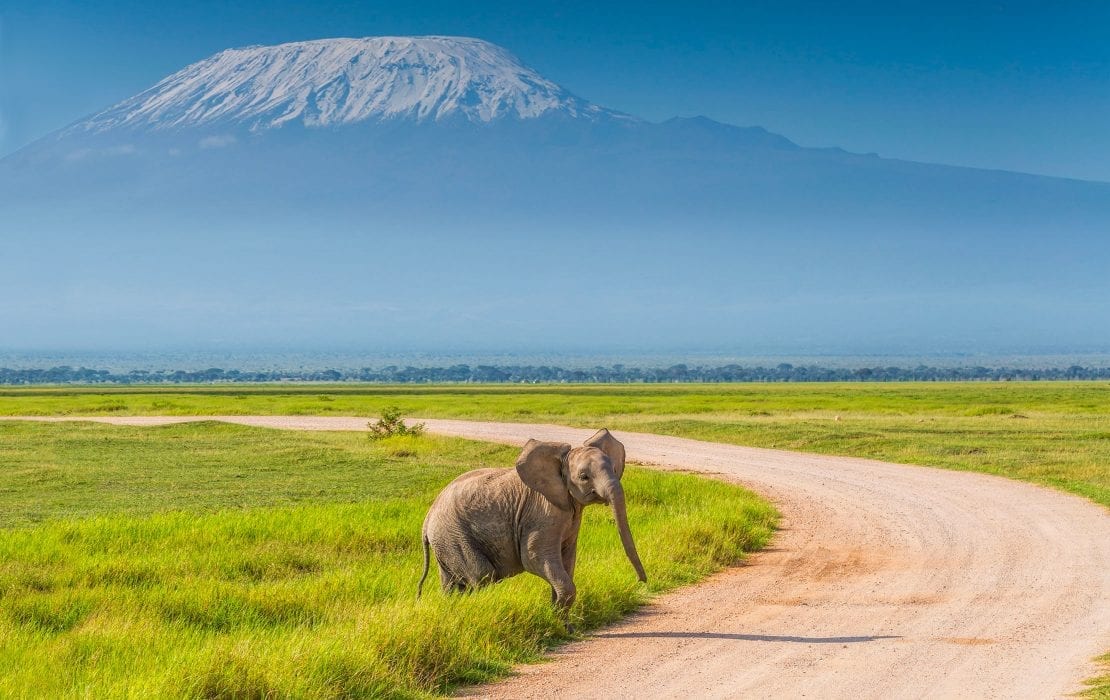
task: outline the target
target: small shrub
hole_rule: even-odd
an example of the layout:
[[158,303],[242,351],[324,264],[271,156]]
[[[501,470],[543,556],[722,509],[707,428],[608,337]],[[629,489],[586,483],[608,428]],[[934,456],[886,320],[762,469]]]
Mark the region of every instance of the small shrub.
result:
[[405,436],[418,437],[423,435],[425,427],[423,423],[418,423],[411,426],[406,425],[402,419],[400,409],[394,406],[383,409],[381,416],[377,421],[368,423],[371,440],[379,440],[395,436]]

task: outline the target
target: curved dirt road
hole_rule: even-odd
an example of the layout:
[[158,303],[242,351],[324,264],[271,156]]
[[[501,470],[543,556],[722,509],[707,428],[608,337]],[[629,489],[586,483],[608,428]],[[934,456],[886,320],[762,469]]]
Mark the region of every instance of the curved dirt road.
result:
[[[863,698],[918,697],[1058,697],[1082,689],[1081,680],[1096,673],[1090,659],[1110,648],[1110,512],[1081,498],[998,477],[854,459],[733,446],[618,431],[631,460],[671,469],[691,470],[742,483],[774,501],[785,518],[771,548],[705,582],[658,598],[640,614],[556,652],[552,662],[526,667],[508,681],[467,691],[470,696],[518,698],[776,697]],[[431,432],[520,445],[529,437],[579,443],[594,431],[554,426],[426,420]],[[309,430],[362,430],[366,418],[276,417],[219,417],[214,419],[257,426]],[[150,425],[204,418],[95,418],[104,422]]]

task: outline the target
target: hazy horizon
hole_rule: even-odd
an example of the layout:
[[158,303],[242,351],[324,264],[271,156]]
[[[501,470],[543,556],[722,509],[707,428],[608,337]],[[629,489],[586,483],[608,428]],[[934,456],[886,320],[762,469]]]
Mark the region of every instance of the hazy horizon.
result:
[[477,352],[473,351],[407,352],[359,351],[355,349],[309,350],[236,349],[232,350],[166,349],[158,351],[113,350],[71,351],[50,350],[14,351],[0,348],[0,368],[19,370],[48,369],[65,366],[120,372],[141,371],[197,371],[212,368],[245,371],[302,370],[306,371],[376,369],[388,367],[445,368],[458,365],[481,366],[549,366],[572,370],[619,366],[644,369],[659,369],[681,364],[691,367],[720,367],[731,365],[746,367],[774,367],[782,364],[838,369],[881,367],[901,367],[962,368],[977,367],[1023,369],[1065,368],[1071,366],[1110,367],[1110,352],[978,354],[968,353],[904,354],[745,354],[720,351],[612,353],[586,352]]

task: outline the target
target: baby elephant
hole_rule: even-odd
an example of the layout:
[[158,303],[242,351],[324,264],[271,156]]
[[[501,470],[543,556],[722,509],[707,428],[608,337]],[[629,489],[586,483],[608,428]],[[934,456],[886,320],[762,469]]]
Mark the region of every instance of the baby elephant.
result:
[[574,602],[576,591],[573,580],[577,541],[584,506],[594,503],[607,503],[612,509],[626,555],[642,581],[647,581],[627,520],[624,492],[620,481],[625,465],[625,447],[604,428],[579,447],[557,442],[528,441],[513,469],[480,469],[465,473],[448,485],[435,500],[422,526],[424,568],[418,589],[418,597],[429,571],[429,546],[435,553],[443,591],[466,591],[528,571],[544,579],[552,586],[552,600],[564,614]]

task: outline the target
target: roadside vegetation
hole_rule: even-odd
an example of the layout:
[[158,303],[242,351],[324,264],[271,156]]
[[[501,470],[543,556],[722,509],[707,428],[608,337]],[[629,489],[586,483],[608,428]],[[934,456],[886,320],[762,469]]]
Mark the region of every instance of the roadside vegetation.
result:
[[[542,581],[526,574],[468,596],[444,596],[435,589],[413,600],[421,565],[418,529],[437,490],[467,468],[512,465],[516,449],[437,436],[395,436],[373,441],[358,433],[299,433],[211,423],[135,428],[86,424],[0,423],[0,697],[422,697],[499,676],[517,662],[532,660],[566,637]],[[650,594],[697,580],[767,543],[777,516],[769,505],[738,487],[681,474],[631,468],[624,475],[633,529],[651,582],[645,587],[636,581],[605,508],[588,509],[579,546],[579,600],[572,614],[582,630],[614,620],[642,603]]]
[[1106,700],[1110,699],[1110,652],[1098,660],[1103,670],[1103,674],[1086,682],[1089,687],[1083,695],[1090,698],[1096,698],[1099,700]]

